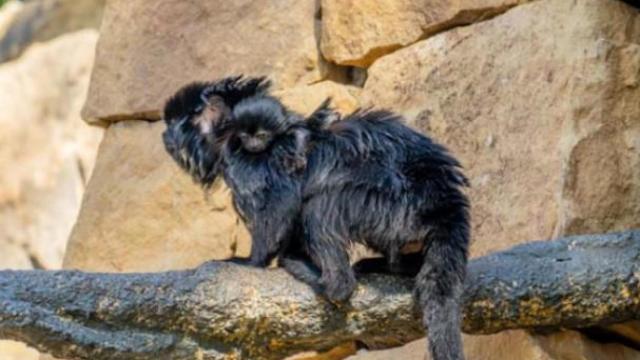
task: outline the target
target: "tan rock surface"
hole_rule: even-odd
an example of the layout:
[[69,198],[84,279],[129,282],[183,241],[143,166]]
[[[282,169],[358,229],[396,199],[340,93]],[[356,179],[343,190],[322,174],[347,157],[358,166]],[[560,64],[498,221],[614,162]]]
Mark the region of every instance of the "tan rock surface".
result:
[[2,256],[0,259],[0,264],[2,269],[7,269],[26,270],[33,269],[34,265],[30,256],[29,250],[25,248],[25,246],[21,244],[17,244],[12,242],[4,242],[0,245]]
[[[89,126],[80,119],[80,111],[87,91],[97,37],[97,31],[88,30],[62,36],[52,41],[31,46],[18,60],[0,65],[0,109],[0,209],[0,268],[25,269],[40,267],[51,269],[60,268],[67,239],[77,216],[86,179],[90,174],[103,130]],[[0,360],[25,360],[38,359],[38,353],[19,343],[0,341]]]
[[0,9],[0,38],[3,38],[10,27],[12,23],[24,5],[23,3],[17,0],[12,0],[5,3]]
[[102,130],[89,127],[81,121],[79,114],[87,89],[97,35],[95,31],[88,30],[64,36],[50,42],[37,45],[28,50],[19,60],[0,66],[0,88],[4,89],[0,100],[0,144],[0,207],[0,247],[10,248],[0,256],[0,267],[27,267],[25,259],[29,259],[28,267],[37,266],[51,269],[60,267],[66,241],[78,211],[84,187],[84,177],[90,173]]
[[0,341],[0,359],[5,360],[37,360],[41,358],[38,352],[32,349],[21,343],[12,341]]
[[614,343],[608,344],[595,342],[576,332],[569,331],[549,336],[535,336],[535,340],[544,351],[548,355],[549,359],[574,360],[631,360],[640,359],[640,352],[636,350]]
[[[44,42],[66,33],[78,31],[82,29],[95,29],[99,27],[105,0],[40,0],[21,3],[17,7],[18,1],[13,1],[5,5],[18,10],[10,22],[5,36],[0,37],[0,62],[14,58],[20,55],[27,47],[36,42]],[[0,30],[2,27],[2,20],[0,15]]]
[[640,87],[632,85],[639,72],[624,70],[640,36],[640,16],[636,10],[617,1],[582,0],[574,2],[544,0],[519,6],[489,21],[445,32],[380,59],[369,70],[369,77],[363,92],[363,102],[393,109],[405,114],[413,125],[429,133],[446,145],[461,159],[472,182],[470,193],[473,206],[473,255],[480,255],[521,242],[575,233],[603,232],[640,226],[640,202],[628,200],[640,198],[640,123],[634,120],[640,118]]
[[322,21],[321,44],[322,53],[328,60],[339,64],[366,67],[378,58],[395,50],[453,26],[471,23],[492,17],[525,0],[382,0],[322,0]]
[[237,217],[232,209],[228,192],[220,186],[206,198],[201,188],[182,172],[165,151],[161,139],[161,134],[165,127],[163,122],[125,121],[111,125],[107,130],[99,151],[93,175],[89,182],[78,220],[71,235],[65,259],[65,268],[73,268],[98,271],[155,271],[194,267],[207,260],[226,258],[234,254],[234,250],[246,237]]
[[358,97],[362,89],[352,86],[342,85],[338,83],[330,81],[323,81],[315,84],[300,86],[275,92],[274,94],[278,97],[292,110],[306,115],[314,110],[327,98],[331,98],[331,105],[337,110],[343,113],[348,113],[356,110],[359,106],[359,102]]
[[183,84],[195,80],[213,79],[231,74],[270,75],[277,85],[283,88],[316,82],[330,75],[317,50],[316,31],[316,2],[311,0],[289,0],[273,2],[238,1],[192,2],[177,0],[162,0],[152,3],[137,1],[109,1],[106,8],[97,51],[97,61],[83,117],[88,121],[146,118],[159,118],[158,112],[165,99]]
[[[640,17],[637,11],[617,1],[582,0],[575,2],[545,0],[519,6],[489,21],[445,32],[382,58],[369,69],[369,78],[363,92],[363,103],[392,108],[406,115],[413,125],[431,134],[460,157],[472,182],[470,193],[473,206],[473,237],[472,254],[478,256],[522,242],[576,233],[603,232],[640,226],[640,150],[640,123],[632,119],[640,119],[640,90],[638,86],[637,43],[640,38]],[[467,337],[467,350],[472,358],[503,359],[499,345],[484,338]],[[588,359],[605,359],[606,350],[583,346],[580,351],[590,354]],[[511,332],[507,339],[529,338],[524,332]],[[582,359],[577,352],[569,357],[556,356],[551,358]],[[547,358],[532,354],[516,358],[530,359]],[[639,354],[627,355],[624,350],[620,358],[633,358]]]
[[[465,355],[468,359],[481,360],[515,359],[520,360],[635,360],[640,358],[640,352],[619,344],[604,344],[593,341],[575,331],[567,331],[546,335],[530,335],[523,331],[507,331],[496,335],[476,336],[464,336]],[[347,358],[347,360],[384,360],[391,359],[414,360],[429,360],[431,357],[425,357],[426,341],[418,340],[396,349],[369,352],[363,351],[356,355]]]

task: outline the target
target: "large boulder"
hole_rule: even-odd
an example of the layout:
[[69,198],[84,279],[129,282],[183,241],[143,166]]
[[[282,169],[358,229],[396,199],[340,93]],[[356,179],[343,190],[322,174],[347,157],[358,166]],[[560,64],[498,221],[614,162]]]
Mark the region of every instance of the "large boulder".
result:
[[195,2],[176,0],[160,0],[152,3],[141,1],[109,1],[105,10],[97,52],[97,60],[86,105],[82,116],[91,123],[127,119],[157,119],[163,101],[179,87],[190,81],[213,79],[233,74],[268,75],[282,88],[313,83],[326,78],[339,75],[323,63],[317,49],[316,30],[316,0],[253,1],[249,0]]
[[[3,9],[1,13],[10,13],[14,14],[6,25],[6,34],[0,37],[0,63],[19,56],[31,43],[47,41],[66,33],[73,32],[83,29],[95,29],[99,27],[105,0],[39,0],[24,2],[13,0],[4,5],[9,9]],[[0,14],[0,34],[3,34],[3,16]]]
[[639,51],[640,16],[637,10],[615,0],[582,0],[571,2],[560,0],[543,0],[519,6],[489,21],[445,32],[382,58],[369,69],[369,77],[363,92],[363,102],[392,109],[404,114],[412,125],[428,133],[451,149],[461,160],[472,183],[470,190],[473,222],[473,255],[480,255],[514,245],[514,239],[521,242],[570,234],[610,231],[640,227],[640,121]]
[[507,10],[511,7],[527,0],[384,0],[322,0],[322,16],[321,47],[323,55],[330,61],[340,64],[367,67],[378,58],[393,51],[451,27],[471,23],[489,18]]
[[0,341],[0,358],[3,360],[37,360],[41,358],[38,352],[28,347],[22,343],[11,341]]
[[54,269],[61,266],[66,241],[76,218],[84,188],[84,180],[90,173],[102,130],[88,126],[81,121],[79,112],[86,95],[97,36],[94,30],[87,30],[76,33],[68,34],[50,42],[33,46],[19,60],[0,66],[0,88],[4,89],[0,102],[0,189],[0,247],[15,255],[0,257],[0,268],[24,268],[39,267]]
[[247,243],[239,240],[243,237],[239,221],[232,208],[228,191],[219,186],[207,196],[173,161],[165,151],[160,136],[165,127],[164,122],[122,121],[108,127],[98,153],[95,170],[89,182],[80,213],[69,242],[65,260],[65,267],[96,271],[154,271],[195,267],[205,260],[225,258],[235,254],[235,248]]
[[[576,331],[568,331],[554,334],[530,336],[521,331],[507,331],[496,335],[484,336],[464,336],[466,356],[470,359],[477,360],[518,359],[527,360],[633,360],[640,358],[640,352],[618,344],[612,344],[600,343],[590,339]],[[347,360],[384,360],[388,359],[425,360],[424,350],[427,343],[423,340],[418,340],[405,345],[400,348],[374,352],[364,352],[347,358]]]
[[323,81],[310,85],[305,85],[276,91],[274,95],[278,97],[292,110],[304,114],[308,114],[317,108],[327,98],[331,98],[331,105],[340,112],[347,113],[355,111],[359,106],[359,97],[361,89],[354,86],[343,85],[332,81]]

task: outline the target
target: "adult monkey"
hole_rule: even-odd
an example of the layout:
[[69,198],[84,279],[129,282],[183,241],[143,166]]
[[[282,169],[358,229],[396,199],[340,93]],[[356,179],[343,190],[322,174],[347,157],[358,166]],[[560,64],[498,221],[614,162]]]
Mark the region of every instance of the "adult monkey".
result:
[[[206,84],[190,85],[177,93],[165,106],[165,118],[168,127],[163,137],[167,149],[174,159],[200,183],[208,186],[220,172],[232,191],[235,206],[253,235],[251,258],[237,261],[264,268],[276,256],[281,265],[295,277],[309,284],[333,302],[339,303],[347,301],[356,287],[354,268],[361,272],[388,272],[416,276],[415,293],[429,337],[429,350],[433,360],[460,360],[464,358],[460,333],[460,299],[466,267],[469,241],[469,202],[461,189],[468,184],[457,161],[440,145],[403,124],[399,116],[387,111],[359,111],[332,122],[338,116],[324,104],[306,120],[267,94],[269,84],[262,79],[242,79],[237,77]],[[349,262],[348,249],[353,242],[361,243],[382,254],[382,258],[363,260],[352,268]]]

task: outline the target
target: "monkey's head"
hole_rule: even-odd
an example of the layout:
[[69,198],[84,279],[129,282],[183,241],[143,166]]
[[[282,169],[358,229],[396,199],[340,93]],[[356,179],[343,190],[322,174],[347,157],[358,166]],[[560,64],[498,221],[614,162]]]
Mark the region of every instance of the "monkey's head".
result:
[[271,84],[264,78],[254,78],[230,77],[218,81],[207,83],[202,82],[189,84],[177,91],[165,104],[163,117],[168,129],[163,134],[163,139],[166,150],[179,165],[193,177],[196,182],[208,187],[214,182],[221,169],[222,159],[220,150],[221,142],[219,135],[219,130],[222,124],[229,123],[233,108],[244,99],[265,93]]
[[229,121],[225,121],[221,133],[224,133],[235,149],[242,149],[245,153],[255,154],[263,152],[268,149],[273,142],[280,136],[286,133],[297,120],[294,114],[289,111],[282,105],[280,101],[272,97],[263,95],[247,98],[239,102],[233,109]]
[[210,91],[211,84],[207,83],[192,83],[182,88],[167,101],[164,110],[164,119],[168,127],[179,125],[186,130],[192,130],[194,134],[206,137],[214,134],[214,127],[230,115],[230,111],[229,106],[224,102],[223,98],[215,94]]

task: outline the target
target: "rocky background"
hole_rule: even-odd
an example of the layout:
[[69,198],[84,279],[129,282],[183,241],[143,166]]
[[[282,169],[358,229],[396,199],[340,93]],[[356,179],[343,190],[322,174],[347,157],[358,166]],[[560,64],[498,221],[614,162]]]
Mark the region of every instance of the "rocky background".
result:
[[[32,0],[24,3],[10,2],[1,9],[0,24],[0,87],[3,91],[0,100],[0,198],[0,267],[57,268],[68,236],[64,267],[86,270],[124,272],[190,268],[207,260],[247,254],[249,238],[229,204],[229,192],[221,185],[206,195],[165,155],[161,141],[160,107],[168,96],[188,81],[213,79],[231,74],[270,75],[283,101],[300,112],[308,112],[329,95],[343,112],[362,106],[386,107],[404,114],[410,124],[447,145],[461,159],[472,182],[473,230],[472,257],[524,242],[566,235],[640,228],[640,10],[619,0],[404,0],[142,1],[106,0],[106,6],[95,0]],[[511,331],[489,336],[465,336],[468,359],[511,359],[561,360],[640,359],[640,323],[626,323],[591,329],[535,333]],[[397,349],[378,351],[359,350],[353,344],[324,355],[301,354],[298,359],[423,359],[425,346],[420,340]],[[15,345],[0,345],[0,359],[11,359]],[[103,14],[99,40],[94,29]],[[92,162],[104,128],[104,138]]]
[[[87,181],[91,174],[97,149],[104,130],[81,122],[80,111],[86,98],[98,34],[98,28],[104,3],[96,0],[34,0],[25,2],[7,1],[0,9],[0,264],[0,268],[31,269],[56,269],[61,267],[67,239],[76,220]],[[20,344],[2,341],[0,345],[0,360],[34,360],[40,358],[37,353]]]

